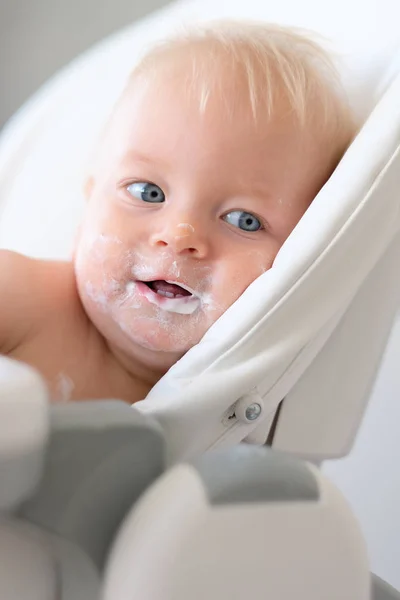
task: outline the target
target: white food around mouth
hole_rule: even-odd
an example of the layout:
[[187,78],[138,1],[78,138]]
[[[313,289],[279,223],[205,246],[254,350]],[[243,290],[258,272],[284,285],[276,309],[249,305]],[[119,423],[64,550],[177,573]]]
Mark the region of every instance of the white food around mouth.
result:
[[[191,296],[176,296],[172,295],[172,297],[168,296],[164,292],[160,293],[149,288],[143,289],[143,294],[149,302],[157,306],[164,311],[169,312],[187,315],[194,313],[200,305],[200,299],[189,290],[186,286],[183,286],[177,283],[192,294]],[[170,284],[175,282],[166,282]]]

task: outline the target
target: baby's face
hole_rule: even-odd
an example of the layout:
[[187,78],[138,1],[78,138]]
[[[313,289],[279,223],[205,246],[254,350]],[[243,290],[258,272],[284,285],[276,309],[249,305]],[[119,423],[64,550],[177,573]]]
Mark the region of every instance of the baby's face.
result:
[[223,102],[213,98],[204,114],[200,113],[196,101],[183,98],[179,87],[165,83],[133,86],[117,110],[103,143],[97,166],[87,186],[88,202],[75,256],[78,289],[89,317],[110,343],[128,354],[139,347],[168,353],[177,358],[198,342],[207,330],[258,276],[270,268],[279,249],[310,203],[327,176],[320,143],[297,128],[291,118],[278,115],[271,119],[259,117],[256,124],[245,102],[238,97],[234,116],[229,115]]

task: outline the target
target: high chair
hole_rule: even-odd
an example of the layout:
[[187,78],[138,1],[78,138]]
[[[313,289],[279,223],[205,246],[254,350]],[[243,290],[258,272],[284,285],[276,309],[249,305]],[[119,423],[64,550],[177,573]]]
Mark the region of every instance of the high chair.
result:
[[[0,598],[60,599],[151,600],[272,598],[390,600],[400,597],[394,589],[370,574],[365,544],[354,515],[339,491],[317,468],[322,462],[347,455],[353,445],[400,302],[400,283],[398,275],[400,209],[400,37],[395,4],[363,3],[363,24],[354,5],[343,1],[335,4],[336,21],[323,3],[284,1],[273,7],[255,1],[229,3],[196,0],[176,3],[105,41],[70,66],[43,89],[11,120],[0,145],[0,245],[38,256],[68,257],[82,204],[81,182],[86,154],[143,46],[174,29],[177,22],[224,17],[249,17],[304,26],[330,37],[329,47],[337,53],[343,79],[360,123],[360,132],[331,177],[279,252],[272,269],[257,279],[196,345],[166,374],[143,401],[130,408],[115,401],[48,407],[47,393],[39,377],[28,368],[3,358],[0,362],[0,506],[3,513],[0,535]],[[29,224],[29,235],[15,235],[22,209]],[[65,219],[64,236],[50,232],[59,218]],[[26,198],[26,181],[35,194],[35,202]],[[57,207],[50,200],[57,185]]]

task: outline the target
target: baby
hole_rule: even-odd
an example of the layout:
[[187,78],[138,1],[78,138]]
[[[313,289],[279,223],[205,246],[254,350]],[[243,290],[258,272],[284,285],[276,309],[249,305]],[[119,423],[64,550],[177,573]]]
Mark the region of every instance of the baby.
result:
[[253,281],[273,265],[276,254],[336,166],[355,133],[353,121],[330,60],[316,44],[293,30],[264,24],[218,23],[176,38],[156,47],[136,66],[100,140],[85,186],[87,203],[71,262],[38,261],[4,250],[0,252],[0,352],[35,367],[47,381],[53,400],[119,398],[131,404],[143,398],[167,370],[201,339],[204,334]]

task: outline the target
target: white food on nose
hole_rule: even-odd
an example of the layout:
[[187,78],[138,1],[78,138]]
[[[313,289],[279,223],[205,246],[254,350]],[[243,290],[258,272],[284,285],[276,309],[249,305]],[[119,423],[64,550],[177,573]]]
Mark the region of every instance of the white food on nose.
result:
[[193,226],[188,223],[180,223],[177,225],[177,229],[181,229],[185,232],[179,234],[175,236],[175,239],[179,239],[181,238],[190,236],[195,230]]
[[194,227],[191,224],[187,223],[179,223],[177,226],[177,228],[182,228],[187,229],[191,232],[193,233],[195,231]]

